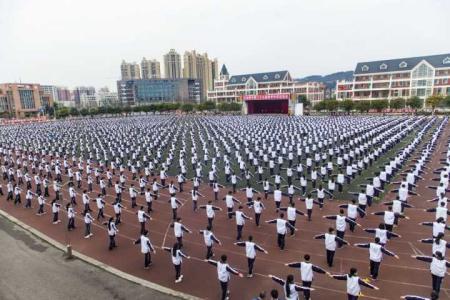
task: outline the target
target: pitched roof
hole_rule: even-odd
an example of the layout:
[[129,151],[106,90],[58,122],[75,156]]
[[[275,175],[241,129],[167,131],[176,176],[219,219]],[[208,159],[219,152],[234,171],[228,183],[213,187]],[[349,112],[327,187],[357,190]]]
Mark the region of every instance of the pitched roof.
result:
[[281,81],[285,80],[286,76],[287,76],[290,81],[291,79],[289,72],[285,70],[285,71],[268,72],[264,73],[247,74],[239,75],[235,75],[230,78],[229,83],[230,84],[245,84],[249,78],[253,78],[256,82],[260,83],[265,82],[272,82]]
[[407,71],[411,70],[416,66],[423,60],[427,61],[431,65],[436,68],[449,67],[450,69],[450,54],[441,54],[439,55],[423,56],[419,57],[403,58],[388,60],[384,60],[368,62],[362,62],[358,63],[354,72],[355,75],[363,74],[376,73],[390,72],[403,71]]
[[228,70],[227,69],[225,65],[226,64],[223,64],[220,72],[220,75],[229,76]]

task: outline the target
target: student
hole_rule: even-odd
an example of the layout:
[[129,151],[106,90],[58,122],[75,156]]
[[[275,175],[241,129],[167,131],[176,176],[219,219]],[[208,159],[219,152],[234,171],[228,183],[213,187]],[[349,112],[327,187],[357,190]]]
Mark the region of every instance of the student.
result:
[[446,261],[444,257],[441,252],[437,251],[433,256],[410,256],[413,258],[430,263],[430,269],[432,277],[432,290],[435,291],[439,296],[442,280],[444,279],[446,272],[446,268],[450,267],[450,262]]
[[[304,257],[304,261],[302,262],[294,262],[285,264],[285,266],[287,266],[293,268],[298,268],[300,271],[300,273],[302,281],[302,286],[310,288],[312,284],[313,278],[313,272],[317,272],[317,273],[330,275],[331,274],[327,272],[321,268],[317,266],[312,264],[310,261],[310,255],[305,253]],[[306,300],[310,300],[310,290],[306,288],[303,292]]]
[[174,228],[174,234],[176,238],[180,248],[180,250],[183,246],[182,237],[183,239],[184,232],[192,233],[192,231],[186,227],[181,223],[181,219],[182,218],[178,217],[177,218],[170,226]]
[[237,211],[232,214],[236,217],[237,235],[236,240],[239,241],[241,240],[242,236],[242,231],[245,224],[245,220],[251,220],[252,218],[247,216],[242,210],[243,210],[243,206],[241,205],[240,204]]
[[149,213],[153,211],[152,206],[153,201],[154,197],[153,193],[151,192],[150,188],[147,188],[147,189],[144,193],[145,200],[147,205],[147,213]]
[[436,221],[432,222],[423,222],[419,223],[419,225],[428,226],[432,226],[432,232],[433,238],[437,237],[440,232],[441,232],[445,234],[445,229],[450,230],[450,226],[447,226],[443,218],[438,218]]
[[171,253],[171,256],[172,262],[174,266],[176,274],[175,277],[175,283],[179,283],[183,280],[183,275],[181,273],[181,269],[182,259],[183,257],[189,259],[191,258],[185,254],[181,251],[181,245],[177,242],[175,242],[172,248],[166,247],[161,248]]
[[93,234],[91,231],[91,224],[95,219],[90,215],[89,211],[85,209],[84,214],[83,212],[84,217],[85,227],[85,234],[84,238],[89,238],[93,236]]
[[39,207],[38,211],[36,215],[40,216],[46,213],[44,210],[45,201],[46,201],[44,197],[41,195],[39,195],[38,198],[38,203]]
[[230,293],[228,289],[228,287],[230,279],[230,273],[236,275],[237,275],[242,278],[243,276],[244,275],[228,265],[227,261],[227,257],[226,255],[222,255],[220,261],[215,261],[210,259],[205,261],[212,265],[216,266],[217,268],[217,272],[218,278],[221,288],[221,300],[228,300],[229,298]]
[[346,229],[346,225],[347,223],[356,225],[360,227],[362,226],[344,215],[344,211],[341,207],[339,214],[340,215],[330,215],[324,216],[322,217],[328,219],[332,220],[336,220],[336,235],[341,239],[339,240],[338,241],[338,248],[341,248],[342,246],[341,240],[344,240],[345,233]]
[[399,257],[394,253],[388,250],[383,246],[380,243],[380,238],[376,237],[375,238],[375,242],[373,243],[362,243],[354,244],[355,247],[364,248],[368,248],[369,250],[370,268],[370,274],[372,278],[372,279],[376,280],[378,278],[378,274],[380,265],[383,258],[383,253],[389,256],[392,256],[399,260]]
[[430,295],[430,298],[413,295],[407,295],[401,296],[401,299],[410,300],[438,300],[439,298],[439,294],[435,292],[437,291],[432,291]]
[[266,222],[266,223],[271,224],[276,224],[277,234],[277,244],[280,249],[280,250],[284,250],[285,246],[285,238],[287,230],[287,227],[292,228],[296,231],[297,231],[297,229],[291,225],[288,221],[284,219],[284,213],[280,213],[279,218],[267,221]]
[[349,222],[349,227],[351,232],[354,232],[356,224],[358,224],[356,222],[358,213],[364,217],[365,213],[363,210],[356,205],[356,200],[352,198],[351,202],[352,203],[339,205],[339,208],[346,208],[347,210],[347,217],[354,222]]
[[349,244],[347,241],[343,240],[334,234],[335,229],[331,227],[328,229],[328,233],[318,235],[314,236],[314,239],[325,239],[326,257],[328,266],[331,267],[333,266],[333,262],[336,249],[337,245],[337,242],[341,242],[339,243],[347,245]]
[[121,202],[116,199],[116,201],[113,205],[115,216],[115,224],[118,225],[121,223],[121,216],[122,208],[126,208],[120,203]]
[[173,221],[177,219],[177,211],[178,207],[182,205],[182,204],[175,196],[171,196],[169,202],[171,206],[172,210]]
[[199,209],[205,209],[208,221],[208,227],[209,225],[212,229],[213,227],[213,222],[215,215],[215,211],[222,211],[222,208],[212,205],[212,201],[210,200],[209,200],[207,205],[203,205],[199,206]]
[[222,199],[226,202],[228,218],[231,219],[233,215],[233,211],[234,203],[235,202],[239,204],[241,204],[241,202],[235,198],[234,198],[232,194],[233,194],[232,191],[227,192],[229,193]]
[[362,229],[366,232],[371,233],[375,233],[375,237],[378,238],[379,238],[379,244],[383,246],[385,246],[388,240],[392,238],[393,237],[401,237],[400,235],[393,232],[387,230],[384,223],[380,223],[378,228],[370,228]]
[[270,295],[271,293],[271,300],[279,300],[279,295],[278,290],[274,289],[272,289]]
[[310,291],[314,290],[314,289],[307,287],[303,287],[296,284],[295,285],[294,276],[290,274],[289,274],[285,280],[282,279],[273,275],[268,275],[271,279],[282,286],[284,291],[285,297],[286,300],[298,300],[299,298],[298,292],[301,291],[309,290]]
[[140,224],[141,229],[141,233],[143,233],[145,230],[146,232],[145,225],[147,221],[147,220],[151,220],[151,217],[147,214],[145,213],[143,205],[142,207],[141,205],[139,209],[136,213],[138,220],[138,221]]
[[299,215],[305,216],[305,213],[296,209],[295,207],[295,203],[294,202],[290,202],[290,206],[285,208],[286,207],[281,207],[280,209],[281,211],[285,211],[287,212],[287,216],[288,222],[293,226],[291,227],[290,228],[290,235],[293,236],[295,235],[295,230],[292,228],[295,228],[296,224],[296,217],[297,213]]
[[51,203],[53,216],[53,224],[57,224],[61,222],[61,220],[59,220],[59,213],[61,205],[58,203],[57,202],[55,198]]
[[434,208],[425,209],[426,212],[435,212],[436,220],[440,218],[442,218],[444,221],[445,223],[447,220],[447,216],[450,215],[450,211],[445,207],[446,205],[446,203],[444,202],[440,202],[438,207]]
[[212,228],[209,224],[205,230],[200,230],[200,234],[203,234],[205,244],[207,248],[206,259],[209,259],[214,256],[214,254],[212,250],[213,244],[214,242],[220,245],[221,245],[221,243],[212,232]]
[[104,208],[106,203],[105,202],[102,194],[98,194],[98,195],[96,199],[96,203],[98,210],[97,218],[100,222],[101,217],[103,219],[105,218],[104,213]]
[[432,244],[432,253],[434,254],[437,252],[441,252],[441,253],[445,258],[446,252],[446,248],[450,248],[450,243],[446,242],[443,238],[444,238],[444,233],[440,232],[434,239],[422,239],[418,241],[424,243]]
[[339,280],[345,280],[347,283],[347,294],[348,300],[357,300],[359,297],[361,290],[361,286],[368,287],[368,288],[378,290],[379,288],[371,284],[364,281],[364,280],[360,279],[357,273],[357,269],[355,268],[351,268],[349,274],[343,275],[331,275],[332,278]]
[[115,237],[119,230],[117,228],[113,217],[110,217],[107,224],[107,227],[109,239],[109,250],[113,250],[116,246]]
[[144,269],[149,269],[149,267],[152,263],[151,258],[150,251],[156,254],[156,252],[150,240],[147,236],[148,232],[146,229],[135,242],[134,240],[134,244],[140,244],[141,246],[141,253],[144,254]]
[[256,257],[256,251],[259,251],[268,254],[268,252],[260,246],[253,242],[253,237],[251,234],[248,238],[248,241],[243,242],[239,242],[233,243],[238,246],[245,247],[247,260],[248,262],[248,272],[247,277],[249,278],[253,277],[253,270],[254,264]]
[[318,188],[311,191],[311,194],[316,193],[317,195],[318,200],[320,209],[322,210],[323,208],[325,196],[327,194],[331,199],[333,198],[333,194],[332,194],[327,190],[323,188],[321,184],[320,184]]
[[315,204],[320,205],[320,203],[312,198],[312,197],[311,193],[308,193],[307,197],[304,199],[299,198],[299,200],[305,202],[306,209],[307,211],[308,221],[311,221],[312,213],[313,209],[313,205]]
[[392,206],[388,206],[388,210],[387,211],[379,212],[375,212],[371,214],[374,215],[380,215],[384,216],[384,222],[385,226],[388,231],[393,231],[394,224],[395,220],[396,217],[400,218],[404,218],[409,219],[409,217],[402,215],[398,213],[394,213],[392,209]]
[[261,197],[257,197],[257,199],[251,202],[250,202],[246,204],[250,207],[249,208],[253,207],[255,215],[255,222],[257,227],[261,226],[260,225],[260,219],[262,212],[265,208],[265,207],[261,200]]
[[75,229],[75,215],[76,213],[73,207],[72,208],[72,203],[68,203],[66,207],[68,218],[68,223],[67,227],[68,231]]

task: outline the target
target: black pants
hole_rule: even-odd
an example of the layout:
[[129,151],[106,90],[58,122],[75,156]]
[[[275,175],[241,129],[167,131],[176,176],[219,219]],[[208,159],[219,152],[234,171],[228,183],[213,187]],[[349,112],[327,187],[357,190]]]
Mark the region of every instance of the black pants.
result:
[[38,214],[43,214],[44,212],[44,204],[41,204],[39,205]]
[[104,215],[103,209],[104,210],[103,208],[100,208],[98,211],[97,219],[100,219],[100,217],[103,218],[105,218]]
[[236,240],[239,240],[237,241],[241,240],[242,236],[242,230],[244,225],[237,225],[237,236]]
[[360,204],[357,206],[363,211],[359,211],[358,209],[359,215],[362,219],[363,218],[366,210],[366,205]]
[[326,250],[327,263],[329,267],[332,267],[333,265],[333,263],[335,252],[336,251]]
[[393,225],[389,224],[385,224],[385,229],[390,232],[394,231],[393,230]]
[[137,206],[136,201],[136,197],[131,197],[131,207],[134,208]]
[[248,264],[248,274],[251,275],[253,274],[253,270],[255,259],[256,258],[247,258]]
[[358,298],[358,296],[354,296],[354,295],[347,294],[348,296],[348,300],[357,300]]
[[231,207],[227,207],[228,220],[229,219],[233,218],[232,217],[233,208]]
[[68,223],[67,229],[70,231],[71,230],[75,228],[75,219],[73,218],[69,218]]
[[292,228],[290,228],[290,233],[291,237],[293,234],[294,236],[295,230],[296,221],[294,220],[288,220],[289,224],[293,225],[292,226]]
[[312,211],[312,209],[307,209],[308,222],[309,221],[311,221]]
[[373,279],[377,279],[379,270],[380,262],[377,262],[370,260],[370,273]]
[[[350,222],[349,225],[350,231],[353,232],[354,232],[356,225],[356,223],[354,223]],[[356,219],[352,218],[349,218],[352,220],[356,222]]]
[[210,259],[213,255],[212,246],[207,246],[207,248],[206,259]]
[[115,235],[110,235],[109,238],[109,250],[111,250],[116,247],[115,239]]
[[[337,230],[336,232],[336,236],[343,240],[345,235],[345,231],[341,231]],[[344,245],[343,244],[339,239],[337,242],[339,248],[340,248]]]
[[115,221],[116,226],[117,225],[121,223],[121,214],[119,213],[114,215],[116,216],[116,217]]
[[259,227],[260,223],[260,219],[261,215],[260,213],[255,213],[255,221],[257,226]]
[[443,277],[440,277],[432,274],[432,289],[438,293],[440,292],[441,282],[442,284]]
[[150,202],[147,202],[147,213],[149,213],[153,211],[152,208],[152,201],[148,201]]
[[148,252],[144,254],[144,267],[147,268],[148,268],[151,263],[151,259],[150,252]]
[[85,236],[87,236],[91,234],[91,223],[85,223]]
[[178,280],[180,278],[181,274],[181,264],[175,265],[174,263],[175,273],[176,271],[175,279]]
[[277,237],[277,241],[278,247],[282,250],[284,250],[285,246],[285,234],[278,234]]
[[145,222],[140,222],[141,228],[141,233],[142,235],[145,231]]
[[221,286],[222,295],[221,296],[221,300],[225,300],[227,296],[228,290],[228,282],[225,282],[219,281]]
[[318,198],[319,206],[322,210],[324,203],[324,198]]
[[53,215],[53,222],[57,222],[58,220],[58,212],[54,212]]
[[173,220],[176,220],[177,218],[177,209],[175,208],[176,209],[172,209],[173,215]]
[[[310,290],[306,289],[305,289],[303,293],[304,293],[304,296],[306,300],[309,300],[310,298]],[[302,285],[305,287],[311,287],[312,283],[311,281],[302,281]]]

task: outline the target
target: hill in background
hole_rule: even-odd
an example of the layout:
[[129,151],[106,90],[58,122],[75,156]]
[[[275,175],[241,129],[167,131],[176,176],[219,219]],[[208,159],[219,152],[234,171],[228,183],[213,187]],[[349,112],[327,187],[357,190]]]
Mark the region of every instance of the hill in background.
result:
[[305,82],[312,81],[324,83],[327,87],[329,89],[334,89],[336,85],[336,81],[341,80],[352,80],[353,78],[353,71],[347,71],[343,72],[338,72],[323,76],[321,75],[313,75],[302,78],[296,79],[294,80],[300,82]]

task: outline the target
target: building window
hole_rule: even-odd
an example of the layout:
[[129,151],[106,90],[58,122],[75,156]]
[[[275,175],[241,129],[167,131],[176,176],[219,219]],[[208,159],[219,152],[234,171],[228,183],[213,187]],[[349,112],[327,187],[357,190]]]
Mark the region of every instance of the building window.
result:
[[370,68],[366,65],[363,65],[361,69],[362,69],[363,72],[367,72],[369,69]]
[[33,91],[31,90],[19,90],[20,101],[22,109],[34,109],[35,107],[35,103],[33,97]]
[[383,63],[384,64],[381,64],[379,68],[381,69],[379,70],[386,70],[387,69],[387,65]]
[[236,82],[235,78],[232,78],[230,81],[233,83],[235,83]]
[[404,61],[399,64],[399,68],[406,68],[407,67],[407,63]]
[[280,75],[278,73],[276,74],[275,75],[275,79],[280,79]]
[[246,81],[246,77],[242,77],[241,81],[244,82]]
[[266,75],[264,75],[263,78],[263,80],[268,80],[268,76]]
[[443,64],[450,64],[450,57],[446,57],[443,61]]

